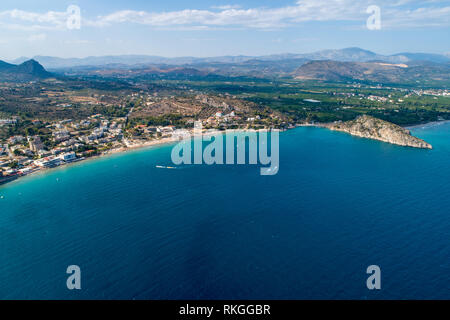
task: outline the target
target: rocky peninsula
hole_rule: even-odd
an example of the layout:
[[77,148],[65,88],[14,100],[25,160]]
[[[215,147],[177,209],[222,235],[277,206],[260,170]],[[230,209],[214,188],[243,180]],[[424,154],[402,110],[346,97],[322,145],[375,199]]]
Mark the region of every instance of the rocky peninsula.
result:
[[366,115],[362,115],[353,120],[344,122],[328,124],[324,126],[331,130],[345,132],[355,136],[377,140],[397,145],[416,148],[428,149],[432,149],[432,145],[419,138],[412,136],[409,130],[402,127],[386,121]]

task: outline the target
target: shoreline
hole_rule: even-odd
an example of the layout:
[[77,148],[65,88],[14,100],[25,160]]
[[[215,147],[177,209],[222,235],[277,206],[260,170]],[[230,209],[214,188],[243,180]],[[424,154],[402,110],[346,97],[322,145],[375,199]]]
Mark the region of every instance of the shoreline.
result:
[[[54,171],[56,169],[66,168],[72,165],[84,163],[91,160],[97,160],[118,154],[124,154],[128,152],[144,150],[148,148],[167,146],[181,140],[177,137],[167,137],[160,139],[146,141],[142,143],[137,143],[108,150],[98,155],[72,162],[62,164],[54,168],[41,168],[25,175],[19,175],[16,179],[0,184],[0,190],[5,186],[15,183],[22,180],[27,177],[32,177]],[[255,130],[253,129],[230,129],[232,130],[222,131],[218,130],[202,132],[202,134],[196,135],[189,131],[192,138],[203,136],[211,136],[219,134],[225,134],[233,132],[247,132],[252,131],[259,132],[264,129]],[[410,129],[450,123],[450,120],[446,120],[442,121],[433,121],[421,124],[410,126],[401,126],[404,128],[409,130]],[[300,124],[296,124],[294,128],[290,128],[284,131],[291,130],[297,128],[304,127],[327,128],[328,123],[319,123],[311,124],[304,123]]]
[[52,168],[41,168],[34,171],[28,174],[24,175],[20,175],[15,179],[11,181],[6,182],[0,185],[0,190],[4,187],[23,180],[25,178],[30,177],[36,177],[41,174],[45,174],[61,169],[67,168],[74,165],[78,165],[89,161],[93,161],[103,159],[113,155],[124,154],[128,152],[137,151],[145,149],[155,147],[169,145],[177,141],[178,140],[172,139],[168,139],[166,140],[163,139],[159,140],[153,140],[140,144],[131,145],[130,147],[122,147],[111,149],[100,154],[87,158],[79,158],[80,160],[62,164],[56,167]]
[[440,121],[433,121],[420,124],[404,126],[404,128],[409,130],[410,129],[420,128],[427,127],[442,125],[443,124],[450,123],[450,120],[442,120]]
[[[25,178],[30,177],[36,177],[40,174],[45,174],[60,169],[67,168],[70,166],[97,160],[103,159],[113,155],[126,154],[127,152],[140,151],[157,147],[169,146],[180,141],[178,137],[174,136],[160,139],[146,141],[142,143],[132,144],[129,145],[111,149],[100,154],[87,158],[77,158],[80,160],[61,164],[59,166],[51,168],[39,168],[25,175],[18,175],[18,177],[13,180],[0,184],[0,190],[6,186],[21,181]],[[252,131],[259,132],[264,129],[255,130],[251,129],[230,129],[232,130],[222,131],[218,130],[202,132],[202,134],[193,134],[193,132],[189,131],[191,138],[194,138],[203,136],[213,136],[219,134],[225,134],[235,132],[247,132]]]

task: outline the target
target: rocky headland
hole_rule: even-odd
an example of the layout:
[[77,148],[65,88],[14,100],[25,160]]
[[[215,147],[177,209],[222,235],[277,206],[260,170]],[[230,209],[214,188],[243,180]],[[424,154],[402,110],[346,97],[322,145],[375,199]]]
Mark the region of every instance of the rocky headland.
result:
[[350,121],[328,124],[324,126],[332,130],[337,131],[345,132],[355,136],[377,140],[397,145],[416,148],[428,149],[432,149],[432,145],[419,138],[412,136],[409,130],[402,127],[386,121],[366,115],[362,115],[357,118]]

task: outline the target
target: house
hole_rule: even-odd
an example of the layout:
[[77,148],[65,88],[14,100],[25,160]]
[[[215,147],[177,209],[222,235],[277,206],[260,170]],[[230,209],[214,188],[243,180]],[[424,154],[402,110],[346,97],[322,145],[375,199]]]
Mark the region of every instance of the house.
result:
[[42,142],[41,141],[39,136],[35,136],[31,138],[28,138],[29,145],[31,150],[36,153],[42,150],[44,150],[44,146]]
[[61,159],[59,158],[46,157],[46,158],[41,159],[34,161],[34,164],[39,167],[52,168],[60,165],[61,163]]
[[59,160],[60,159],[66,162],[70,162],[76,159],[76,155],[75,152],[70,152],[62,154],[59,156]]
[[59,143],[60,142],[66,141],[70,139],[70,135],[68,131],[66,130],[62,130],[60,131],[56,131],[52,134],[54,138],[55,142]]
[[7,154],[8,146],[9,145],[0,145],[0,156],[6,155]]
[[13,136],[8,139],[8,143],[12,145],[20,143],[24,141],[25,139],[25,137],[21,136]]
[[174,130],[174,126],[167,126],[165,127],[159,127],[157,128],[157,132],[159,132],[163,134],[172,133]]

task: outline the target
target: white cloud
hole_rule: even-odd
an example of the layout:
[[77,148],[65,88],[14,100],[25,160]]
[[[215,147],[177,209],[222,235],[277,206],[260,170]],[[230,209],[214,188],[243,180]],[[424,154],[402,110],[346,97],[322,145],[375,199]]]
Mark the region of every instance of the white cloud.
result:
[[[94,26],[106,26],[118,23],[134,23],[156,27],[193,26],[216,27],[238,27],[267,29],[280,28],[308,21],[361,21],[363,26],[368,16],[365,9],[374,2],[370,0],[299,0],[294,5],[276,8],[256,8],[244,9],[227,6],[214,7],[220,11],[186,9],[186,10],[157,13],[153,12],[126,10],[99,17],[88,23]],[[429,1],[426,7],[417,7],[421,2],[410,0],[399,0],[395,2],[387,0],[379,0],[378,4],[381,8],[383,24],[392,28],[399,27],[411,27],[418,26],[422,27],[443,26],[450,26],[450,6],[442,6],[441,1]]]
[[383,21],[384,27],[390,28],[394,28],[398,26],[411,28],[424,26],[431,27],[450,26],[450,6],[445,7],[437,8],[436,7],[426,8],[419,8],[412,10],[397,10],[387,9],[385,13],[388,17],[396,17]]
[[[24,28],[33,29],[44,29],[61,28],[65,27],[68,16],[68,12],[61,12],[49,11],[45,13],[37,13],[14,9],[0,12],[0,18],[3,20],[13,21],[16,23],[4,23],[15,28],[14,25],[18,29],[20,25]],[[26,24],[22,25],[18,24],[16,21],[19,21]]]
[[219,6],[213,6],[210,8],[214,9],[223,10],[234,9],[238,9],[242,7],[243,6],[237,5],[223,5]]
[[[371,0],[299,0],[291,5],[273,8],[262,7],[254,8],[244,8],[234,5],[225,5],[213,7],[213,10],[206,10],[188,9],[176,11],[160,12],[154,12],[130,10],[122,10],[94,18],[83,18],[82,25],[88,27],[104,27],[124,23],[140,24],[157,28],[184,30],[231,29],[241,28],[268,29],[282,28],[310,21],[348,21],[361,22],[361,26],[365,26],[365,22],[368,17],[366,10],[368,6],[375,3]],[[448,1],[386,0],[378,0],[376,4],[381,7],[382,28],[425,27],[450,26],[450,6]],[[7,11],[0,12],[1,28],[37,30],[64,29],[69,13],[51,11],[44,13],[35,13],[15,9]],[[5,17],[8,22],[3,22]]]

